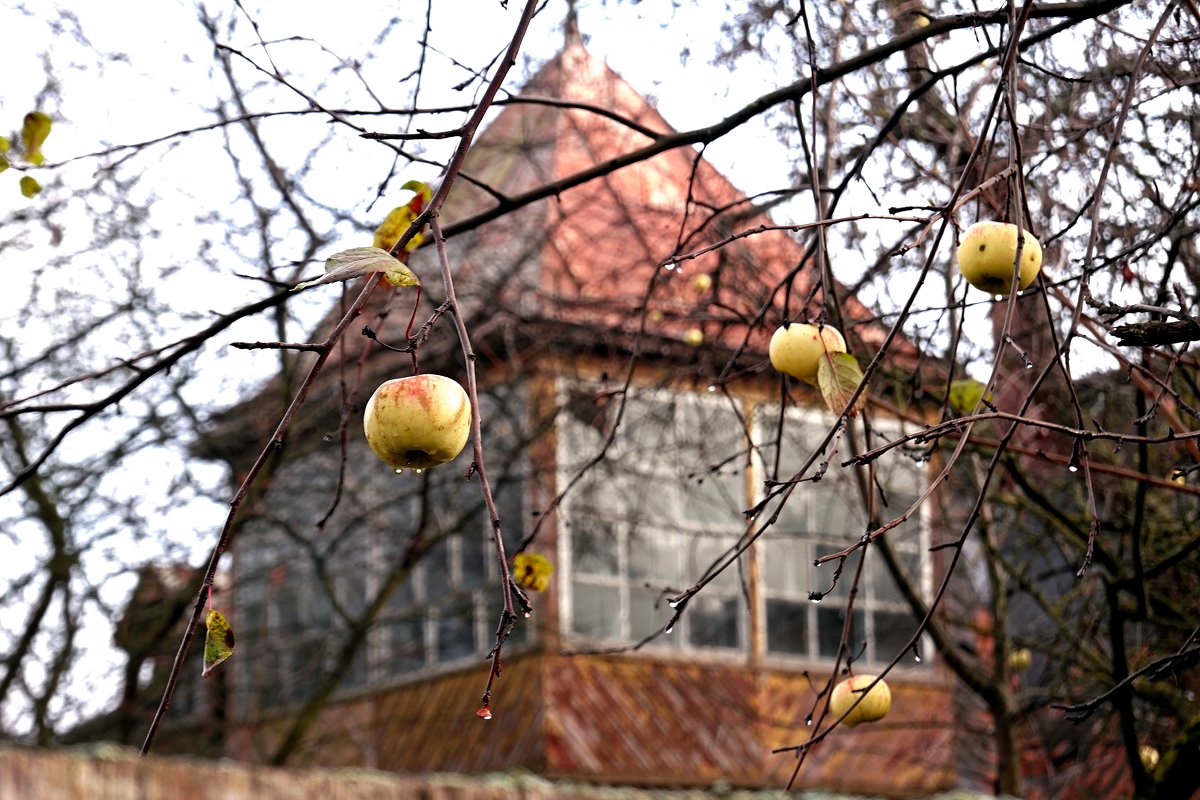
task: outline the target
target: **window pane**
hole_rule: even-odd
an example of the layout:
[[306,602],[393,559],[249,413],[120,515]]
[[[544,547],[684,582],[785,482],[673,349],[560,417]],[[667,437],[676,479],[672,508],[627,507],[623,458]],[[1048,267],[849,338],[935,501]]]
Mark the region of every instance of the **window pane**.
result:
[[[835,598],[844,599],[848,598],[863,551],[859,548],[846,557],[836,584],[831,588],[839,564],[839,560],[824,562],[819,568],[814,563],[809,565],[808,589],[804,597],[808,596],[807,592],[820,592],[823,598]],[[813,544],[814,558],[829,555],[844,550],[846,546],[829,542],[818,542]],[[860,591],[858,595],[860,601],[865,601],[865,591]]]
[[614,639],[620,637],[620,600],[619,589],[614,586],[600,586],[576,580],[573,584],[571,631],[591,638],[606,639]]
[[809,609],[812,604],[806,601],[797,601],[768,599],[766,605],[767,649],[772,652],[794,654],[804,654],[808,652],[807,638]]
[[460,542],[461,586],[465,588],[474,588],[484,584],[487,578],[485,544],[482,535],[474,533],[460,535]]
[[[635,586],[630,588],[630,638],[636,642],[657,631],[665,625],[673,613],[665,597],[656,589]],[[663,634],[656,642],[665,645],[675,645],[680,641],[677,633]]]
[[639,583],[650,583],[656,591],[666,587],[681,588],[682,576],[680,547],[682,542],[681,537],[651,528],[635,528],[629,531],[629,572],[631,579]]
[[385,674],[394,675],[402,675],[422,668],[425,664],[424,619],[420,617],[392,621],[387,627],[389,642],[389,652],[384,667]]
[[[842,637],[846,616],[846,608],[821,607],[817,608],[818,640],[819,653],[822,657],[835,658]],[[864,616],[862,609],[855,609],[853,617],[853,622],[848,641],[852,654],[856,654],[865,638]]]
[[618,537],[616,524],[599,520],[584,518],[572,527],[570,532],[573,570],[577,573],[610,576],[616,576],[618,572]]
[[[873,552],[871,556],[870,572],[875,601],[883,603],[903,603],[904,599],[898,587],[894,581],[881,554]],[[900,551],[896,554],[905,575],[919,590],[921,586],[920,563],[920,553],[911,551]]]
[[916,629],[917,622],[910,614],[901,612],[874,612],[875,636],[875,648],[874,661],[888,663],[906,646]]
[[465,603],[456,605],[438,610],[437,626],[436,657],[438,661],[454,660],[472,654],[475,650],[475,629],[473,608]]
[[811,579],[808,575],[812,569],[805,541],[796,537],[773,537],[769,530],[766,538],[760,539],[765,565],[766,588],[770,594],[785,594],[795,597],[804,597],[811,589]]
[[707,595],[702,593],[691,600],[685,613],[689,634],[689,644],[708,647],[738,648],[740,644],[738,618],[740,603],[738,598]]

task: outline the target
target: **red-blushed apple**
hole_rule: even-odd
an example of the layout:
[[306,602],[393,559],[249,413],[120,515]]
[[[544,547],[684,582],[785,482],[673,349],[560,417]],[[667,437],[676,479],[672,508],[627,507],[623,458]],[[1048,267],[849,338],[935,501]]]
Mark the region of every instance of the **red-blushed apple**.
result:
[[838,330],[828,325],[822,326],[793,322],[782,326],[775,331],[769,343],[769,357],[772,365],[776,370],[811,384],[816,384],[820,360],[827,353],[839,353],[846,352],[845,340]]
[[[965,231],[956,253],[959,268],[966,280],[973,286],[992,295],[1006,295],[1010,293],[1017,254],[1017,225],[995,221],[980,221],[972,225]],[[1023,233],[1023,242],[1018,284],[1018,289],[1025,289],[1034,282],[1042,264],[1042,249],[1037,239],[1026,229]]]
[[471,410],[467,393],[456,381],[441,375],[423,374],[387,381],[379,386],[368,401],[364,415],[364,430],[369,446],[386,464],[397,470],[408,468],[422,470],[451,460],[462,451],[470,434]]
[[875,675],[860,674],[850,677],[835,686],[830,697],[830,711],[837,719],[843,716],[861,697],[862,699],[844,719],[843,724],[850,727],[856,727],[859,723],[877,721],[887,715],[891,705],[891,693],[886,683],[881,679],[868,692],[867,687],[877,680]]

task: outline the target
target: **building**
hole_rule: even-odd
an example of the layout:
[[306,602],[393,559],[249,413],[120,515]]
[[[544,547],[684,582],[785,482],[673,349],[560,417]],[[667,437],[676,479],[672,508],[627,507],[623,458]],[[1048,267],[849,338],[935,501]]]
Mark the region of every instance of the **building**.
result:
[[[554,564],[553,580],[507,644],[487,723],[476,717],[499,613],[498,569],[477,480],[465,480],[471,454],[421,474],[394,475],[370,453],[358,432],[358,412],[375,384],[413,371],[411,356],[375,347],[360,371],[356,341],[329,362],[263,493],[249,502],[233,548],[234,623],[238,636],[226,753],[243,759],[409,771],[530,770],[550,778],[640,786],[783,786],[822,702],[818,694],[841,651],[852,651],[856,673],[891,664],[892,714],[879,723],[838,731],[808,753],[796,785],[896,796],[932,793],[956,784],[951,679],[929,651],[908,647],[917,623],[881,559],[871,559],[855,594],[850,591],[861,554],[815,567],[814,560],[851,546],[869,529],[859,472],[842,468],[836,457],[915,423],[877,409],[830,448],[822,480],[802,482],[765,535],[694,596],[685,593],[775,512],[771,503],[753,520],[767,480],[788,481],[835,425],[814,389],[781,381],[765,362],[767,337],[779,323],[817,312],[811,263],[798,244],[688,146],[574,187],[565,178],[650,142],[671,130],[645,99],[593,57],[573,32],[566,46],[480,134],[443,216],[459,294],[477,357],[488,471],[510,553],[522,542]],[[268,436],[275,385],[229,416],[207,450],[243,470]],[[926,488],[924,460],[894,451],[874,465],[874,520],[901,515]],[[922,509],[888,535],[895,554],[918,592],[930,592],[937,567],[928,551],[927,512]],[[419,350],[420,369],[463,378],[460,345],[444,318]],[[853,297],[841,297],[849,348],[866,363],[887,333]],[[412,293],[380,293],[368,319],[379,340],[402,345]],[[558,192],[487,225],[478,214],[557,180]],[[413,259],[426,284],[418,321],[441,302],[428,247]],[[342,451],[340,381],[359,386]],[[913,368],[913,347],[901,341],[893,350],[902,373]]]

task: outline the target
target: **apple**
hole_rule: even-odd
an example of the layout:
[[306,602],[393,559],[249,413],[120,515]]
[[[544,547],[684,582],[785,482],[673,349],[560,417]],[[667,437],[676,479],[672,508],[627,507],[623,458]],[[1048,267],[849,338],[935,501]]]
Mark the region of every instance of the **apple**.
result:
[[364,415],[364,431],[370,448],[387,464],[398,471],[404,468],[421,470],[452,460],[463,450],[470,433],[472,415],[469,398],[459,383],[447,377],[433,374],[422,374],[414,376],[386,381],[377,388],[367,403]]
[[846,343],[841,333],[831,326],[823,326],[801,323],[788,323],[775,330],[769,344],[769,356],[772,366],[778,371],[812,384],[816,384],[820,361],[826,352],[833,353],[846,352]]
[[[1017,244],[1017,225],[995,221],[978,221],[965,231],[957,250],[957,260],[960,270],[967,281],[978,289],[994,295],[1008,295],[1011,290]],[[1025,289],[1035,280],[1042,263],[1042,251],[1039,241],[1026,228],[1023,232],[1023,243],[1018,288]]]
[[700,347],[704,342],[705,338],[703,332],[697,328],[690,328],[684,332],[683,337],[684,343],[691,347]]
[[1142,745],[1139,749],[1139,755],[1144,767],[1147,772],[1153,772],[1159,763],[1160,755],[1157,749],[1151,745]]
[[711,289],[713,283],[712,278],[708,273],[699,273],[692,278],[691,285],[694,291],[701,295]]
[[[830,697],[829,709],[838,718],[850,711],[842,723],[847,726],[854,727],[861,723],[876,721],[887,715],[891,705],[891,693],[886,683],[881,679],[868,692],[867,688],[875,681],[878,676],[863,674],[850,677],[835,686]],[[850,710],[857,701],[857,706]]]
[[1015,672],[1022,672],[1030,667],[1032,663],[1032,652],[1027,648],[1018,648],[1011,651],[1008,655],[1007,661],[1009,669]]

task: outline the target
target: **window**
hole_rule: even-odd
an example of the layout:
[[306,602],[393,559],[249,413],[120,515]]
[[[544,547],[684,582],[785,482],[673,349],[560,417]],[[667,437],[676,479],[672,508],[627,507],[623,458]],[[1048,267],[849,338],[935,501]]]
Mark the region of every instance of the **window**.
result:
[[[620,429],[604,460],[591,467],[569,493],[562,508],[560,536],[564,631],[571,641],[584,645],[633,644],[661,630],[673,613],[668,598],[698,581],[706,569],[736,544],[748,524],[743,513],[762,497],[763,478],[775,467],[779,409],[753,408],[715,396],[654,390],[630,391]],[[797,486],[777,521],[756,543],[759,567],[758,605],[747,615],[750,595],[743,558],[692,599],[675,630],[654,640],[651,647],[748,653],[752,625],[759,624],[766,655],[782,658],[828,659],[835,656],[847,625],[856,656],[872,662],[887,662],[902,649],[916,626],[879,553],[871,553],[850,621],[846,620],[849,590],[861,551],[846,559],[840,580],[834,586],[835,560],[817,569],[813,561],[857,543],[868,527],[854,473],[833,463],[821,481]],[[574,386],[563,388],[558,444],[561,485],[602,449],[615,418],[618,400],[593,388]],[[916,500],[924,486],[924,467],[894,452],[877,461],[877,483],[887,504],[880,514],[884,520],[899,515]],[[779,455],[779,478],[791,477],[833,422],[829,414],[793,411],[785,419],[783,451]],[[918,513],[887,536],[908,575],[916,576],[921,592],[926,590],[923,535]]]
[[[470,460],[470,450],[454,462],[419,474],[395,475],[374,458],[363,441],[352,440],[339,506],[322,530],[315,529],[336,491],[340,458],[335,444],[286,462],[275,476],[261,517],[249,521],[236,542],[234,625],[242,655],[235,679],[243,713],[304,702],[334,664],[352,629],[385,591],[390,591],[339,687],[348,691],[401,682],[445,667],[477,663],[491,647],[499,613],[497,564],[479,482],[462,479]],[[521,393],[497,390],[483,397],[485,433],[491,446],[490,478],[509,547],[523,536],[523,491],[528,459],[508,456],[503,448],[516,447],[521,410],[501,405],[520,402]],[[527,625],[518,624],[509,642],[513,647],[528,639]],[[413,562],[409,547],[417,536],[427,549]]]
[[[670,620],[669,596],[691,585],[740,534],[744,526],[746,446],[741,428],[730,424],[730,407],[718,399],[663,392],[647,392],[629,396],[622,421],[623,431],[605,460],[591,468],[568,496],[564,509],[563,564],[569,564],[570,591],[564,599],[569,633],[580,639],[598,642],[637,642],[661,629]],[[746,649],[749,637],[740,584],[736,573],[728,570],[694,599],[677,629],[655,641],[655,646],[709,648],[728,651]],[[570,480],[585,460],[600,451],[616,408],[615,400],[583,388],[569,393],[559,437],[560,480]]]
[[[834,658],[847,626],[847,600],[864,550],[856,550],[842,565],[841,577],[835,582],[836,560],[816,567],[816,559],[839,552],[859,541],[869,529],[855,472],[837,467],[846,457],[839,454],[819,482],[805,482],[796,487],[775,524],[760,539],[764,580],[765,651],[772,655]],[[880,553],[869,553],[866,571],[855,599],[848,640],[857,655],[875,663],[891,661],[908,642],[916,624]],[[900,515],[916,501],[924,486],[924,467],[894,450],[875,462],[877,490],[885,505],[878,514],[885,521]],[[821,440],[832,421],[826,413],[789,411],[785,424],[778,479],[790,479]],[[924,551],[920,515],[916,514],[886,535],[906,575],[913,577],[920,591],[926,591],[925,566],[920,556]],[[773,440],[760,449],[765,475],[773,470],[776,454]],[[763,409],[760,428],[777,430],[778,410]],[[894,426],[884,430],[879,441],[897,432]]]

